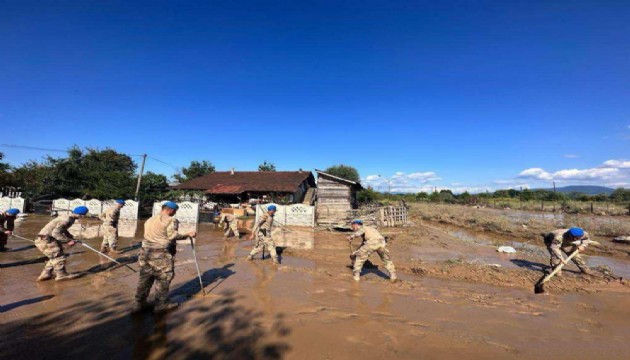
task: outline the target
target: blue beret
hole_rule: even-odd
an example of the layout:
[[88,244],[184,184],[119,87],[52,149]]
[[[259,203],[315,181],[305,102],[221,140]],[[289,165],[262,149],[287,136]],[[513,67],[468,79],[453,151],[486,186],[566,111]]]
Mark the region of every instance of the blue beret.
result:
[[7,210],[6,209],[6,213],[11,216],[15,216],[19,214],[21,212],[17,209],[15,208],[11,208]]
[[74,214],[81,215],[86,215],[89,211],[89,209],[85,206],[77,206],[73,211]]
[[163,204],[163,207],[167,207],[176,210],[178,210],[179,206],[174,202],[168,201]]
[[363,221],[361,220],[356,219],[358,220],[354,220],[350,223],[353,224],[363,225]]
[[115,200],[115,202],[119,204],[125,205],[125,200],[119,199]]
[[574,228],[570,228],[569,231],[568,231],[571,236],[576,237],[581,237],[585,234],[584,233],[583,229],[576,227],[572,227]]
[[277,210],[277,207],[275,205],[271,205],[266,209],[269,211],[273,211]]

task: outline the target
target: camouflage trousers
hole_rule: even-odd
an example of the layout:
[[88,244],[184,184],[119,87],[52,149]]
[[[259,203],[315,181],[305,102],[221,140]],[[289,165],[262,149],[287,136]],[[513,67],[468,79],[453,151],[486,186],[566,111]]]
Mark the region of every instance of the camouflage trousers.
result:
[[156,304],[168,302],[167,301],[170,284],[174,277],[174,256],[170,254],[167,250],[150,250],[142,248],[138,259],[138,263],[140,267],[140,272],[139,281],[135,297],[136,301],[141,302],[145,302],[155,281],[156,289],[155,294]]
[[45,263],[44,271],[50,273],[54,273],[56,275],[64,274],[67,270],[65,269],[67,256],[68,255],[64,254],[61,242],[51,237],[46,238],[48,239],[43,239],[39,238],[35,241],[35,245],[49,260]]
[[103,225],[102,229],[103,231],[103,240],[101,246],[103,248],[108,247],[112,248],[116,248],[117,247],[118,239],[118,229],[115,227],[108,225]]
[[[565,245],[558,241],[554,239],[545,238],[545,244],[550,254],[550,265],[554,267],[562,263],[563,258],[562,253],[563,251],[566,255],[570,255],[573,251],[577,250],[577,246],[573,244],[567,244]],[[588,267],[582,257],[578,254],[571,259],[580,270],[588,270]]]
[[360,274],[363,266],[373,252],[377,253],[383,262],[385,267],[388,271],[391,277],[396,277],[396,270],[394,265],[391,260],[390,253],[386,246],[385,242],[378,244],[371,244],[365,243],[360,246],[357,250],[352,253],[351,257],[355,257],[354,258],[353,274]]
[[271,258],[277,261],[278,257],[276,250],[275,242],[273,240],[271,236],[265,236],[262,232],[258,232],[255,242],[255,246],[250,253],[250,256],[254,256],[266,248],[271,256]]
[[225,233],[224,234],[225,237],[230,237],[232,233],[236,238],[239,238],[240,236],[236,221],[229,223],[229,225],[224,226]]

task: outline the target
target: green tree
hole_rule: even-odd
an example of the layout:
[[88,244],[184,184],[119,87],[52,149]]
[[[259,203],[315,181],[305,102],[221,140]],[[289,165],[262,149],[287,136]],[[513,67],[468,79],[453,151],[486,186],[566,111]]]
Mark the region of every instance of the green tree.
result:
[[48,191],[61,196],[68,197],[98,198],[99,199],[132,197],[134,190],[134,180],[136,164],[128,155],[119,153],[111,149],[100,150],[89,148],[82,150],[77,147],[73,147],[68,152],[68,158],[53,158],[49,156],[46,161],[50,171],[46,174],[45,181]]
[[4,155],[1,151],[0,154],[0,188],[9,185],[9,183],[11,175],[9,172],[10,168],[11,168],[9,164],[2,161],[4,159]]
[[119,153],[111,149],[100,150],[88,148],[83,151],[77,147],[69,149],[67,158],[54,158],[49,156],[41,163],[30,161],[12,170],[11,182],[12,186],[20,187],[25,195],[32,198],[48,195],[53,197],[78,198],[94,198],[103,199],[132,197],[134,189],[134,176],[136,165],[128,155]]
[[182,183],[189,180],[200,177],[207,174],[215,172],[215,167],[210,161],[204,160],[200,162],[198,161],[191,161],[190,165],[186,168],[182,168],[181,173],[173,176],[178,182]]
[[373,189],[372,187],[368,187],[367,189],[364,189],[358,192],[357,193],[357,201],[360,203],[368,203],[377,201],[379,199],[381,194]]
[[161,174],[157,174],[149,171],[143,175],[141,183],[140,192],[139,196],[143,201],[149,202],[153,202],[157,200],[163,200],[170,189],[169,188],[168,181],[167,177]]
[[47,180],[47,175],[52,172],[52,168],[46,164],[41,164],[31,160],[13,169],[12,170],[9,185],[19,187],[23,193],[23,197],[28,197],[32,199],[36,199],[44,195],[53,195],[51,187],[49,185],[50,181]]
[[258,170],[258,171],[265,172],[275,172],[276,170],[276,168],[274,164],[265,160],[262,164],[259,165]]
[[610,198],[612,201],[619,202],[625,202],[630,201],[630,189],[620,188],[618,188],[611,193]]
[[338,177],[355,182],[360,182],[360,177],[357,169],[351,166],[341,164],[335,165],[328,168],[323,172],[325,172],[334,176]]

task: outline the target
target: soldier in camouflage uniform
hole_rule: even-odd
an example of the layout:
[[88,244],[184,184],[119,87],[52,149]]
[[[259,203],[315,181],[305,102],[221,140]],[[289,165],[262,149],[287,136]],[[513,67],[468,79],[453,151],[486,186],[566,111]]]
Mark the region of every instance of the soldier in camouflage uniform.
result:
[[103,221],[102,228],[104,235],[100,251],[106,254],[110,248],[113,253],[120,253],[117,248],[118,236],[118,223],[121,209],[125,204],[124,200],[118,199],[120,200],[116,200],[116,205],[107,210],[99,215],[99,218]]
[[357,250],[352,253],[351,257],[353,260],[353,279],[358,282],[360,279],[360,275],[363,265],[374,251],[379,255],[390,275],[390,282],[397,282],[397,277],[395,267],[391,260],[389,251],[386,246],[386,242],[384,238],[375,228],[364,226],[362,220],[354,220],[351,224],[354,233],[348,237],[348,241],[352,242],[353,239],[358,237],[362,238],[362,244]]
[[37,281],[43,281],[51,279],[54,273],[56,281],[73,279],[79,276],[79,274],[68,274],[66,270],[66,261],[67,255],[64,254],[62,244],[66,243],[69,247],[75,245],[74,237],[68,230],[78,218],[85,216],[89,212],[86,206],[80,206],[75,208],[71,214],[59,216],[48,223],[38,234],[38,238],[35,242],[36,247],[49,259],[44,268]]
[[[550,254],[550,263],[553,268],[564,262],[562,252],[563,252],[567,255],[571,254],[574,250],[584,251],[585,247],[582,245],[577,245],[573,243],[577,241],[581,243],[590,240],[589,234],[582,229],[574,227],[569,229],[558,229],[549,233],[544,236],[544,242]],[[577,255],[571,259],[577,266],[582,274],[588,275],[592,273],[585,262],[578,253]],[[560,271],[557,275],[561,275]]]
[[192,231],[187,234],[178,234],[179,221],[173,217],[179,206],[173,202],[166,202],[162,207],[161,212],[147,220],[144,226],[144,238],[138,261],[141,269],[135,298],[135,302],[132,312],[138,312],[144,309],[147,305],[146,301],[154,282],[156,282],[156,301],[154,310],[157,314],[174,308],[179,304],[168,302],[168,293],[170,284],[174,276],[174,257],[176,253],[176,240],[183,239],[196,236],[196,232]]
[[14,228],[14,222],[16,218],[20,211],[14,208],[12,208],[0,213],[0,252],[4,252],[8,249],[5,247],[8,241],[8,237],[12,235]]
[[223,214],[220,219],[220,223],[225,231],[223,236],[227,238],[233,235],[238,239],[240,236],[237,219],[233,214]]
[[252,233],[249,239],[253,241],[256,236],[256,240],[254,248],[250,253],[247,259],[249,260],[253,260],[255,255],[266,248],[270,254],[274,264],[278,264],[278,257],[275,244],[271,235],[274,218],[277,208],[273,205],[268,207],[267,212],[262,215],[253,228]]

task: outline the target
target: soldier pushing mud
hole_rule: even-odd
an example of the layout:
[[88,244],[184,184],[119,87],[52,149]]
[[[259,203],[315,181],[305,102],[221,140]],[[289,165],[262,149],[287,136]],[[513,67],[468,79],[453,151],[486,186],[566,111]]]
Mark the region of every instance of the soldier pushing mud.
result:
[[252,240],[256,239],[254,247],[247,258],[247,260],[253,260],[255,255],[266,248],[270,255],[274,264],[278,264],[278,257],[275,244],[271,235],[275,213],[277,209],[275,205],[271,205],[267,208],[267,212],[262,215],[253,228],[252,233],[249,239]]
[[174,216],[179,208],[177,204],[169,201],[163,204],[161,212],[147,220],[144,226],[144,238],[138,260],[141,270],[132,312],[138,312],[147,307],[147,299],[154,282],[156,282],[156,288],[154,313],[162,312],[178,307],[177,303],[168,303],[168,293],[170,284],[174,277],[174,259],[176,252],[176,240],[183,239],[196,236],[196,232],[192,231],[187,234],[178,234],[179,222]]
[[100,251],[106,254],[110,248],[112,253],[119,254],[120,252],[117,247],[118,239],[118,224],[121,210],[125,205],[125,201],[119,198],[114,206],[100,214],[99,218],[103,221],[102,228],[104,235]]
[[14,224],[16,217],[20,212],[17,208],[12,208],[0,213],[0,252],[7,252],[6,245],[8,241],[8,237],[12,235],[14,228]]
[[228,238],[232,236],[236,237],[237,239],[241,237],[238,228],[238,221],[236,217],[232,214],[222,214],[220,220],[220,225],[222,225],[224,230],[225,230],[224,235],[225,238]]
[[75,246],[74,236],[67,230],[73,225],[76,220],[85,216],[88,212],[88,208],[84,206],[79,206],[74,209],[70,215],[61,215],[49,222],[38,234],[38,238],[35,242],[36,247],[49,259],[44,268],[37,281],[43,281],[51,279],[54,273],[56,281],[67,280],[73,279],[81,275],[79,274],[68,274],[66,270],[66,262],[67,256],[63,250],[62,244],[66,244],[69,246]]
[[[550,254],[550,265],[554,268],[563,262],[562,252],[568,255],[575,251],[584,252],[585,246],[578,244],[581,243],[590,241],[589,234],[582,229],[577,227],[567,229],[558,229],[544,235],[544,242]],[[571,259],[577,266],[582,274],[591,275],[592,273],[584,261],[578,253]],[[561,275],[559,272],[557,275]]]
[[389,251],[385,239],[374,227],[364,226],[362,220],[354,220],[351,224],[354,233],[347,238],[351,243],[354,238],[362,237],[362,244],[357,250],[352,253],[351,257],[353,260],[353,279],[358,282],[360,278],[361,271],[364,264],[372,253],[375,252],[379,255],[390,275],[390,282],[397,282],[397,277],[395,267],[391,260]]

